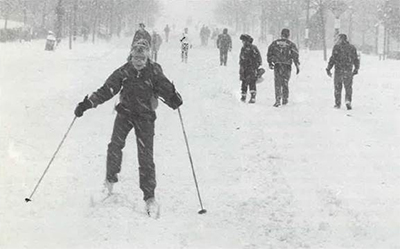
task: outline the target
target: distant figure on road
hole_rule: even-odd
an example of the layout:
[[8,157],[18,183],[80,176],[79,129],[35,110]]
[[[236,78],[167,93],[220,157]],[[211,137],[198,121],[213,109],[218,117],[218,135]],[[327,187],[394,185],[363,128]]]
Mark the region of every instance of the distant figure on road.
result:
[[182,38],[180,39],[181,45],[181,56],[182,62],[187,63],[188,57],[188,52],[191,47],[192,47],[190,39],[188,33],[188,28],[185,28],[184,31],[183,35],[182,33]]
[[166,42],[168,42],[169,38],[170,28],[168,24],[167,24],[165,28],[164,27],[165,37]]
[[48,51],[54,51],[56,42],[56,38],[53,32],[52,31],[48,31],[48,34],[46,40],[45,50]]
[[152,35],[151,42],[151,57],[154,62],[157,62],[158,52],[162,43],[162,38],[160,34],[159,34],[155,31],[154,30]]
[[224,27],[223,32],[223,33],[218,35],[217,42],[216,41],[218,50],[219,48],[220,54],[220,63],[221,67],[222,65],[226,66],[227,64],[228,51],[230,52],[232,49],[232,41],[231,37],[228,33],[228,29]]

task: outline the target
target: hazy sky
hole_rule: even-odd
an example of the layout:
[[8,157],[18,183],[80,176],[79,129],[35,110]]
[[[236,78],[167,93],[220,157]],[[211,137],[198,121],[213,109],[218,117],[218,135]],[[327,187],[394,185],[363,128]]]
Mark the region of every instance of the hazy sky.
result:
[[213,22],[214,17],[213,10],[219,0],[161,0],[164,6],[163,14],[160,22],[176,22],[176,25],[180,25],[184,26],[188,17],[192,17],[194,23],[200,22],[209,24]]

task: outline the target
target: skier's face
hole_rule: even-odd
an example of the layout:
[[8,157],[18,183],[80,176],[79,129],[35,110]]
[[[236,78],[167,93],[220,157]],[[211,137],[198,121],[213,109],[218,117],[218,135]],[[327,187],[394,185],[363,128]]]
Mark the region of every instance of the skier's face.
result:
[[136,68],[134,69],[140,70],[144,68],[146,66],[147,60],[148,59],[146,55],[142,54],[135,54],[137,55],[133,55],[131,61],[132,65]]

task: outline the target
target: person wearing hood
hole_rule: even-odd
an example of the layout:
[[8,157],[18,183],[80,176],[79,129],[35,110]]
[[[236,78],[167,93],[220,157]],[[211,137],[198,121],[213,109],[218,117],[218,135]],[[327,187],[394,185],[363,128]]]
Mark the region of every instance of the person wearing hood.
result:
[[228,29],[224,27],[223,32],[223,33],[218,35],[217,42],[217,48],[219,49],[220,53],[220,66],[224,65],[225,66],[227,65],[228,51],[231,51],[232,49],[232,41],[231,37],[228,33]]
[[255,103],[256,97],[256,83],[258,76],[258,69],[262,64],[262,58],[260,54],[259,50],[256,46],[252,44],[253,38],[247,34],[243,34],[239,37],[243,45],[241,49],[239,62],[240,68],[240,79],[242,83],[241,86],[241,101],[245,103],[248,89],[250,90],[251,97],[248,103]]
[[82,117],[85,111],[94,108],[103,103],[109,100],[119,93],[119,103],[115,108],[117,112],[110,143],[108,145],[106,167],[105,186],[111,195],[113,186],[118,180],[118,175],[121,171],[122,155],[122,150],[125,146],[126,139],[131,130],[135,129],[139,167],[139,179],[140,187],[143,192],[143,199],[146,204],[146,210],[150,217],[156,217],[159,213],[159,206],[155,200],[156,174],[153,156],[153,148],[156,114],[155,110],[158,104],[158,98],[160,98],[171,108],[175,110],[182,104],[182,99],[179,93],[175,89],[175,87],[164,74],[160,65],[154,62],[149,59],[149,45],[147,41],[143,39],[134,44],[127,62],[112,73],[108,78],[102,87],[90,95],[90,97],[86,96],[83,101],[78,104],[75,110],[76,117]]
[[351,111],[352,107],[352,92],[353,76],[358,74],[358,71],[360,66],[360,62],[358,57],[357,50],[353,45],[349,43],[345,34],[339,34],[337,42],[333,48],[332,53],[326,71],[329,77],[333,76],[332,75],[331,70],[335,66],[334,79],[334,91],[335,103],[334,107],[338,109],[341,107],[341,96],[343,85],[345,89],[345,98],[346,108]]
[[268,49],[267,56],[267,60],[269,64],[269,69],[274,70],[275,86],[275,100],[274,107],[279,107],[281,104],[281,99],[284,106],[288,103],[289,93],[289,82],[291,75],[292,63],[294,63],[296,67],[296,74],[299,74],[300,70],[299,53],[297,47],[293,42],[289,40],[290,34],[290,30],[285,28],[281,32],[281,38],[276,40],[272,42]]

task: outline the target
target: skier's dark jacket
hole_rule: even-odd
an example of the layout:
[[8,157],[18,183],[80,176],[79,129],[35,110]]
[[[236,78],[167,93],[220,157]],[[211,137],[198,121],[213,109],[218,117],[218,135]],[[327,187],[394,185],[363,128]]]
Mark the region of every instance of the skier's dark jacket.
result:
[[348,42],[347,41],[343,41],[339,44],[337,44],[333,47],[332,54],[329,61],[327,69],[331,70],[333,66],[335,66],[335,70],[342,71],[346,71],[350,72],[353,70],[353,66],[354,64],[354,69],[358,70],[360,66],[360,62],[358,57],[356,48]]
[[131,49],[135,43],[140,40],[143,39],[147,40],[148,44],[150,45],[152,44],[151,41],[152,38],[150,34],[145,30],[139,30],[141,29],[137,30],[135,34],[131,44]]
[[[92,108],[107,101],[120,92],[120,102],[116,107],[117,113],[136,116],[155,120],[155,109],[157,106],[157,97],[161,97],[167,105],[174,109],[180,105],[179,101],[180,97],[176,91],[174,86],[165,76],[160,65],[152,61],[148,60],[146,67],[139,71],[135,69],[133,65],[129,62],[128,62],[116,70],[109,76],[104,85],[91,95],[89,99],[92,103]],[[177,99],[177,94],[179,98]]]
[[291,41],[287,39],[283,38],[273,41],[268,49],[267,56],[267,62],[270,64],[281,64],[292,65],[292,61],[293,63],[294,61],[295,65],[299,65],[299,53],[297,48],[295,44]]

